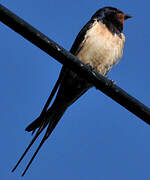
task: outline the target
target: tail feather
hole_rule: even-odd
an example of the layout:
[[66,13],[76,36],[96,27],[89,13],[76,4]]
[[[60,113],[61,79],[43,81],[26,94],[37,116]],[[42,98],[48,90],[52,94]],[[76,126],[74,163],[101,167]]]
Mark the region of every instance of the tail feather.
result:
[[37,138],[46,127],[48,125],[46,132],[40,144],[33,155],[31,159],[27,165],[22,175],[23,176],[24,176],[38,152],[46,140],[50,135],[56,126],[60,119],[64,113],[66,111],[67,107],[56,107],[54,103],[47,112],[47,113],[42,116],[41,116],[34,121],[28,126],[27,125],[26,131],[35,131],[38,127],[38,129],[35,135],[29,144],[25,151],[22,155],[21,157],[13,169],[12,172],[15,171],[15,170],[23,159],[24,157],[27,153]]
[[34,131],[38,128],[39,128],[41,124],[45,119],[45,115],[46,117],[45,113],[43,114],[42,114],[35,120],[30,124],[27,126],[25,130],[29,132]]
[[27,126],[25,130],[29,132],[32,131],[33,131],[32,134],[34,133],[34,132],[40,125],[44,119],[49,105],[53,98],[60,84],[62,79],[64,76],[64,74],[65,70],[64,65],[60,73],[58,80],[57,80],[53,89],[43,109],[39,117],[30,124]]
[[47,125],[46,122],[43,122],[43,123],[39,128],[37,132],[29,144],[20,158],[12,170],[12,172],[14,172],[22,160],[29,150],[37,138],[39,136],[46,126]]

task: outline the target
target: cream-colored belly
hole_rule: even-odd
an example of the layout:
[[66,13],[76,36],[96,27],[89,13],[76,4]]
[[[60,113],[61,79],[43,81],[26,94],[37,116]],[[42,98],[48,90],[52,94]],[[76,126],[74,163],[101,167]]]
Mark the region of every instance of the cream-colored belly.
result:
[[83,43],[83,46],[79,52],[76,56],[83,62],[87,64],[89,64],[97,70],[100,74],[105,75],[108,73],[113,66],[114,65],[119,61],[122,56],[125,38],[126,37],[122,34],[121,33],[122,38],[121,38],[116,34],[113,35],[107,28],[105,25],[99,22],[95,21],[92,28],[89,30],[88,31],[85,37],[85,39]]

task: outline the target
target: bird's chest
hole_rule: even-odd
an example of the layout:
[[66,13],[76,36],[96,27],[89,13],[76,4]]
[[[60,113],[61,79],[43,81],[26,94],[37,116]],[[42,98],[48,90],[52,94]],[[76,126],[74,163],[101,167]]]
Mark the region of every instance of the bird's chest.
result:
[[105,75],[109,72],[113,65],[115,65],[119,60],[122,56],[124,44],[124,41],[125,39],[123,34],[121,34],[122,38],[115,34],[114,35],[109,31],[105,25],[96,21],[93,25],[91,29],[89,30],[85,36],[85,39],[82,45],[82,47],[77,56],[80,60],[87,64],[89,64],[93,67],[100,73],[103,75]]

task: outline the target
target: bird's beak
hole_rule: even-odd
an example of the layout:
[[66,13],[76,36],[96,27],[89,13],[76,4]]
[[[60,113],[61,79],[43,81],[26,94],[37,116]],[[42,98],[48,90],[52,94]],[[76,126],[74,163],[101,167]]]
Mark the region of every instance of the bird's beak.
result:
[[133,17],[134,16],[128,15],[130,14],[125,14],[124,17],[125,20]]

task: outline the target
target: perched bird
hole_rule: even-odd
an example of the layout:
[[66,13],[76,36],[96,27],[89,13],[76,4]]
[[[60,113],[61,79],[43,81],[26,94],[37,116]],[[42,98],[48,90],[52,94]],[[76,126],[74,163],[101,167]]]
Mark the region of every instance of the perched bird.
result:
[[[88,22],[81,30],[77,36],[70,51],[74,55],[78,58],[84,63],[87,64],[93,68],[99,73],[105,76],[111,69],[120,59],[122,57],[125,39],[124,33],[122,33],[125,20],[132,17],[129,15],[124,13],[117,8],[109,7],[105,7],[98,10],[91,18]],[[56,126],[58,122],[68,107],[90,88],[94,86],[85,79],[81,77],[73,71],[63,65],[60,75],[44,108],[40,116],[28,126],[27,125],[26,131],[34,133],[36,129],[37,131],[35,135],[29,145],[12,171],[14,171],[20,163],[23,158],[36,139],[47,126],[46,132],[41,142],[27,166],[22,175],[23,176],[26,172],[39,150],[43,144],[50,135]],[[53,103],[49,109],[48,107],[57,89],[58,91],[55,99]]]

